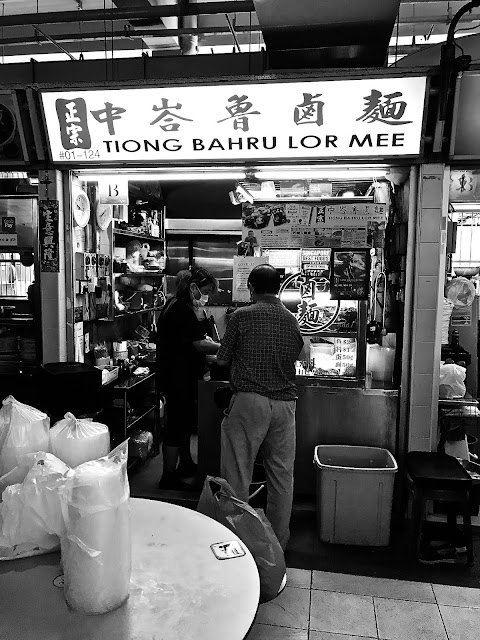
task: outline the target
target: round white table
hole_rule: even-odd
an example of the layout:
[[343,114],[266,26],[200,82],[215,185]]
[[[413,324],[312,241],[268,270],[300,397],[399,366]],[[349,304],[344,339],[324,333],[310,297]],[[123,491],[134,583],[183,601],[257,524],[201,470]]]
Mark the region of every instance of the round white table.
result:
[[[192,510],[162,502],[131,498],[132,546],[132,570],[129,600],[117,610],[103,615],[87,616],[71,611],[64,600],[58,552],[19,560],[0,562],[0,640],[203,640],[242,640],[253,622],[259,599],[259,581],[258,572],[252,556],[237,536],[217,522]],[[236,542],[228,548],[220,543]],[[219,560],[213,550],[221,557],[233,555]],[[219,547],[210,548],[219,542]]]

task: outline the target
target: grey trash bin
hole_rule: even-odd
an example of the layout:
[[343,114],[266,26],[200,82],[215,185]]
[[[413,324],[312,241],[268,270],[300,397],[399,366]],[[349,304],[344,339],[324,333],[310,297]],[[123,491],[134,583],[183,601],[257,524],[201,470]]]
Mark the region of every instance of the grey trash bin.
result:
[[393,455],[386,449],[371,447],[340,445],[319,445],[315,447],[314,462],[317,468],[317,521],[319,536],[323,542],[354,545],[377,546],[389,545],[394,480],[398,467]]

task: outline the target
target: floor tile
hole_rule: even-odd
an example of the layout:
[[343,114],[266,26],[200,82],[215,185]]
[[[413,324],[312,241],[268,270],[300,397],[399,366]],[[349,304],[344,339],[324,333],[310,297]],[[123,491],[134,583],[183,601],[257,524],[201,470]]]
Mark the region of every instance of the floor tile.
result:
[[302,629],[308,629],[309,610],[310,598],[310,591],[306,589],[287,586],[282,593],[273,600],[267,603],[259,605],[256,621],[257,623]]
[[249,633],[244,640],[308,640],[308,631],[305,629],[295,629],[270,625],[255,623]]
[[340,634],[357,635],[371,637],[377,637],[373,600],[371,597],[317,590],[312,590],[311,595],[310,629]]
[[318,571],[313,571],[312,585],[312,589],[316,589],[341,592],[360,595],[367,595],[394,599],[409,600],[434,603],[435,599],[431,584],[426,583],[405,581],[344,574]]
[[305,588],[310,589],[311,583],[311,579],[312,571],[308,570],[299,569],[291,568],[287,568],[287,585],[291,587]]
[[433,584],[433,589],[438,604],[465,607],[480,607],[480,589],[445,585]]
[[309,640],[377,640],[377,635],[373,638],[368,638],[364,636],[356,636],[341,634],[332,633],[326,632],[310,631]]
[[480,636],[480,609],[476,608],[470,608],[447,606],[440,605],[440,612],[446,628],[449,640],[477,640]]
[[387,640],[448,640],[437,604],[415,602],[380,598],[374,598],[375,609],[377,620],[379,638]]

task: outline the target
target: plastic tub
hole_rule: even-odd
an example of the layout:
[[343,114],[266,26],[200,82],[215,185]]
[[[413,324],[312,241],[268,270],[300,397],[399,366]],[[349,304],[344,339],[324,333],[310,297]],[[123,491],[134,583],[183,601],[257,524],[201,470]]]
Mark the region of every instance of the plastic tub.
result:
[[339,544],[374,546],[385,546],[389,544],[394,481],[398,466],[392,454],[386,449],[371,447],[340,445],[319,445],[315,447],[314,462],[317,468],[317,521],[319,537],[324,542]]
[[367,372],[372,374],[372,379],[376,381],[388,382],[392,381],[394,367],[395,353],[395,348],[391,347],[386,347],[374,344],[376,345],[367,345]]

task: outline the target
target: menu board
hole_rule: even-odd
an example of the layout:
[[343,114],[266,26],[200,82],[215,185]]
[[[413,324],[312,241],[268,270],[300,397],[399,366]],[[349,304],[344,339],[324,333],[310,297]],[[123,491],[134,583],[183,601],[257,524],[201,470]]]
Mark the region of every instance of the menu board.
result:
[[330,286],[330,295],[332,300],[353,300],[368,299],[369,289],[369,276],[370,272],[369,255],[369,249],[350,250],[339,250],[333,249],[331,253]]
[[59,204],[58,200],[47,200],[39,200],[39,233],[40,255],[40,272],[60,272],[59,253]]
[[243,203],[242,208],[242,239],[264,248],[295,248],[336,247],[340,248],[383,247],[387,216],[387,209],[385,204],[365,202],[351,204],[342,202],[323,204],[319,202],[271,202]]
[[339,371],[339,375],[344,376],[351,376],[355,375],[356,369],[356,338],[334,338],[334,350],[335,368]]

